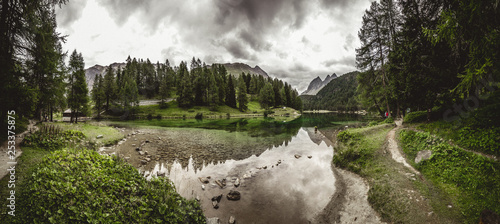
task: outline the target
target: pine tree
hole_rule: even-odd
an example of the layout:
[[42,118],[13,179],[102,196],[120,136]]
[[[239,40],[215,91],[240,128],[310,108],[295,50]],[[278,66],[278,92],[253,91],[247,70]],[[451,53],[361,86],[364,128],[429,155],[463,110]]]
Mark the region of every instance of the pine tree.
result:
[[106,97],[105,91],[104,88],[104,81],[101,75],[99,73],[95,78],[93,86],[91,95],[94,102],[94,109],[97,113],[97,118],[100,118],[100,115],[105,105]]
[[117,96],[117,88],[114,73],[112,68],[111,65],[109,65],[104,76],[103,81],[103,88],[106,98],[106,109],[104,110],[109,110],[110,102],[112,103],[116,98]]
[[238,84],[238,98],[237,96],[238,106],[239,110],[243,112],[247,110],[248,109],[247,104],[248,104],[247,87],[245,80],[245,76],[243,75],[239,77]]
[[227,92],[225,99],[226,97],[226,102],[225,100],[226,105],[233,108],[237,108],[236,95],[234,83],[234,79],[232,75],[229,75],[228,82]]
[[275,99],[273,87],[271,83],[266,83],[259,93],[259,102],[262,108],[268,109],[270,107],[274,106],[274,101]]
[[78,117],[80,113],[86,114],[88,110],[88,90],[86,81],[85,77],[84,64],[84,60],[82,55],[75,50],[74,50],[70,57],[69,63],[70,73],[70,84],[68,102],[69,107],[72,111],[72,115],[70,121],[73,122],[73,118],[75,118],[75,123],[79,122],[78,121]]

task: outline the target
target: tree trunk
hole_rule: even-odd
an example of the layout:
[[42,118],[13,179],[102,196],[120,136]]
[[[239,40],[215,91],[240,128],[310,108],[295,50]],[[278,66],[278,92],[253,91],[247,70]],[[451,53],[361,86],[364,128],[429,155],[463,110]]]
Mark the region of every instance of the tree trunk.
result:
[[78,122],[78,111],[76,111],[75,114],[75,124],[79,123]]
[[430,108],[428,109],[427,110],[427,121],[430,122],[431,118],[431,110],[433,109]]

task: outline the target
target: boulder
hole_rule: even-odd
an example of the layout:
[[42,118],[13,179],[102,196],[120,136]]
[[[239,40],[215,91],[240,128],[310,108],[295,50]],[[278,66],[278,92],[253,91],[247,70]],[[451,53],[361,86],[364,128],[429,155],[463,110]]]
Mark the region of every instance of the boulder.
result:
[[212,199],[210,200],[220,202],[223,196],[221,193],[220,195],[219,195],[212,197]]
[[145,153],[143,151],[139,151],[139,155],[143,156]]
[[241,193],[240,192],[231,190],[227,195],[227,199],[230,200],[237,201],[235,200],[240,200],[241,197]]
[[237,177],[234,183],[234,186],[237,187],[240,185],[240,179],[238,178]]
[[235,220],[234,216],[230,216],[228,223],[231,224],[235,224]]
[[417,153],[417,155],[415,159],[415,163],[417,163],[417,164],[421,162],[429,159],[432,155],[432,151],[428,150],[422,150]]
[[215,217],[211,218],[207,218],[207,224],[220,224],[220,222],[219,218]]
[[310,159],[313,157],[310,155],[307,157]]
[[297,159],[301,158],[301,155],[296,154],[293,156]]
[[141,160],[141,164],[144,165],[148,164],[147,163],[147,161],[145,160]]
[[96,136],[96,140],[97,139],[103,138],[103,135],[100,135]]

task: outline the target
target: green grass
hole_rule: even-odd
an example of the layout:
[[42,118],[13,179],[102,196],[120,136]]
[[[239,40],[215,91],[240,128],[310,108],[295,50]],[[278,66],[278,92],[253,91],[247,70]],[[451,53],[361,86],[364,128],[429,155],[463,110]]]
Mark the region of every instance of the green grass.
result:
[[[439,188],[439,190],[448,195],[451,200],[451,204],[457,206],[462,216],[466,223],[478,223],[480,214],[485,208],[500,214],[500,163],[474,153],[465,151],[457,147],[452,146],[442,139],[427,132],[419,132],[404,130],[400,134],[404,152],[408,155],[410,161],[413,161],[418,151],[423,150],[430,150],[434,153],[429,160],[414,165],[418,169]],[[443,208],[435,208],[439,211]]]
[[[455,218],[457,216],[456,209],[449,209],[443,212],[432,210],[435,214],[431,216],[427,215],[431,211],[431,206],[426,204],[420,196],[425,195],[422,191],[434,193],[437,192],[423,180],[419,179],[411,180],[407,174],[412,173],[407,168],[393,160],[390,153],[386,149],[386,135],[395,126],[391,124],[383,124],[363,128],[349,129],[338,134],[339,145],[335,149],[335,154],[333,160],[334,165],[354,172],[362,176],[368,181],[370,188],[368,194],[368,201],[372,206],[380,215],[383,221],[391,223],[457,223],[461,222]],[[439,202],[440,205],[446,207],[448,197]],[[418,196],[420,202],[415,201]]]
[[[87,141],[99,144],[106,145],[111,145],[116,143],[123,138],[124,138],[124,134],[120,132],[116,129],[108,126],[103,123],[96,122],[80,123],[76,124],[59,122],[56,122],[51,124],[53,124],[60,127],[65,130],[77,130],[82,132],[86,137]],[[103,135],[103,138],[97,139],[96,137],[99,135]]]
[[[15,190],[16,202],[17,203],[19,199],[20,195],[20,189],[26,184],[26,179],[38,165],[42,160],[45,156],[50,154],[50,151],[42,150],[30,147],[22,147],[23,154],[18,158],[15,170],[15,178],[16,176],[15,184],[15,188],[10,189],[8,188],[9,174],[0,180],[0,196],[3,200],[2,206],[0,206],[0,223],[10,223],[13,221],[13,217],[5,213],[9,211],[6,205],[7,201],[6,198],[10,197],[10,190]],[[14,213],[17,215],[19,213]]]
[[[162,109],[157,105],[139,106],[137,113],[138,117],[144,118],[151,113],[154,119],[157,115],[164,117],[174,117],[181,118],[185,116],[187,118],[194,118],[198,113],[202,113],[205,118],[209,117],[212,118],[226,118],[228,113],[231,117],[245,116],[252,115],[263,116],[265,109],[261,108],[259,103],[256,101],[250,101],[248,104],[248,111],[242,112],[235,108],[232,108],[226,105],[217,106],[216,110],[206,106],[195,106],[191,108],[180,108],[175,100],[167,103],[167,108]],[[292,108],[275,108],[273,116],[281,116],[292,115],[298,112]]]

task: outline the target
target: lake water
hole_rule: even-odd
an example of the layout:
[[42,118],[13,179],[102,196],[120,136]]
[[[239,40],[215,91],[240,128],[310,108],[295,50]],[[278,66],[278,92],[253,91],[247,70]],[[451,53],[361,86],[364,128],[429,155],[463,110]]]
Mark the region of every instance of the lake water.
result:
[[[174,184],[179,194],[189,199],[198,199],[207,218],[217,217],[225,224],[233,215],[239,223],[308,223],[314,221],[315,216],[319,214],[331,200],[331,196],[335,193],[335,178],[331,164],[334,152],[335,136],[338,131],[352,125],[359,125],[359,122],[350,122],[360,117],[342,116],[331,114],[310,114],[290,122],[274,122],[270,120],[240,120],[230,123],[228,130],[168,128],[143,131],[151,138],[161,139],[144,146],[151,154],[163,155],[158,160],[140,168],[148,175],[165,174]],[[231,201],[225,197],[232,189],[241,193],[241,200]],[[224,195],[216,210],[213,206],[212,198],[220,194]],[[215,181],[226,181],[226,186],[221,187]],[[202,183],[199,178],[209,178],[209,183]],[[234,183],[238,178],[241,183],[237,188]],[[143,140],[130,138],[138,143]],[[320,129],[316,132],[314,126]]]

